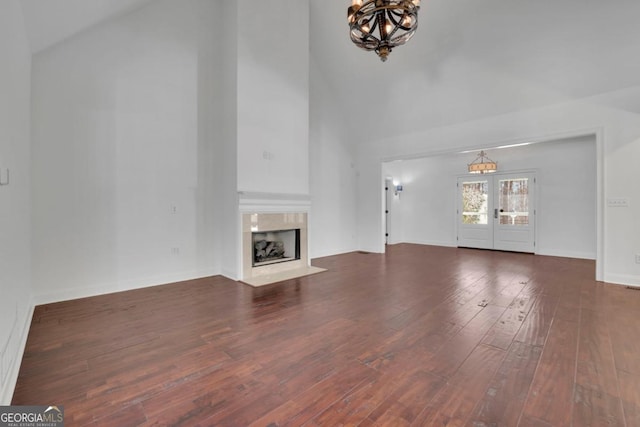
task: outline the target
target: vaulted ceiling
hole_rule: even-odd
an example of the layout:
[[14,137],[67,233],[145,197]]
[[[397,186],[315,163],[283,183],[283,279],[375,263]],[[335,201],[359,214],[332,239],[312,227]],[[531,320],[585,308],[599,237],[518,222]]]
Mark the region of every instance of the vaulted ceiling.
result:
[[[346,1],[311,0],[311,51],[324,73],[334,86],[340,105],[344,106],[362,140],[413,132],[586,97],[640,85],[640,2],[636,0],[615,0],[608,2],[593,0],[422,0],[417,33],[409,43],[394,50],[384,64],[373,53],[363,51],[350,44],[346,27]],[[625,108],[638,108],[640,103],[636,90],[618,96],[615,102]]]
[[24,17],[32,52],[38,52],[56,43],[110,18],[127,13],[153,0],[20,0],[23,10]]
[[[536,0],[423,0],[419,28],[414,38],[406,45],[394,50],[385,64],[375,54],[358,49],[349,41],[346,19],[347,0],[310,0],[310,48],[314,63],[332,87],[338,108],[349,118],[354,134],[363,141],[436,127],[618,91],[601,99],[620,108],[640,112],[640,95],[635,87],[640,85],[640,0]],[[36,52],[102,21],[128,12],[152,0],[21,0],[32,49]]]

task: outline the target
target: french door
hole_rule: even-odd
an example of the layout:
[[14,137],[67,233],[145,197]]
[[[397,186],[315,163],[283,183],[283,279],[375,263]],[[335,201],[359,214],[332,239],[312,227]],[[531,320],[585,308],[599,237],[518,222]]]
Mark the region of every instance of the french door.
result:
[[522,252],[535,252],[535,172],[528,173],[483,175],[460,177],[457,183],[457,246],[462,247],[467,247]]

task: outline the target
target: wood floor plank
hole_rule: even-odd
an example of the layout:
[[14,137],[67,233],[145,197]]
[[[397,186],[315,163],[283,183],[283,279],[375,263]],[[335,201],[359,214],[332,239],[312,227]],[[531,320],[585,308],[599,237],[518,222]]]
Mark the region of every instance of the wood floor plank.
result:
[[534,417],[530,416],[524,416],[518,424],[517,426],[520,427],[555,427],[555,426],[539,418]]
[[558,298],[554,296],[544,295],[540,295],[535,301],[527,316],[523,322],[515,338],[515,341],[522,342],[529,345],[536,346],[544,346],[546,341],[549,330],[559,302]]
[[516,426],[525,403],[542,351],[542,346],[534,346],[520,342],[514,342],[490,383],[484,392],[473,413],[466,422],[469,427],[484,426]]
[[[324,379],[312,387],[294,397],[291,401],[300,409],[297,413],[291,415],[289,419],[285,420],[281,420],[276,424],[278,420],[266,418],[267,424],[265,425],[274,424],[283,426],[294,425],[303,425],[348,394],[353,390],[363,384],[367,384],[373,381],[379,374],[373,370],[362,365],[354,361],[340,370],[334,372],[333,376],[340,379],[337,381],[330,376]],[[232,414],[230,421],[237,421],[239,417]]]
[[414,375],[419,375],[418,371],[409,376],[406,372],[400,375],[382,374],[372,377],[372,380],[368,382],[363,382],[360,386],[355,388],[341,399],[331,405],[312,420],[315,425],[323,426],[336,425],[358,425],[366,420],[371,413],[389,399],[389,401],[395,400],[389,396],[400,388],[403,383],[410,377]]
[[635,426],[640,426],[640,387],[638,386],[640,383],[640,375],[630,374],[623,371],[618,371],[618,375],[620,387],[620,397],[622,402],[625,420],[628,427]]
[[515,336],[519,331],[531,308],[536,298],[529,295],[523,294],[523,295],[513,298],[507,306],[505,311],[498,321],[487,333],[482,341],[482,343],[506,350],[511,346]]
[[367,426],[412,425],[525,426],[640,425],[640,292],[594,281],[594,261],[464,249],[402,244],[387,246],[387,254],[350,253],[313,260],[315,265],[329,269],[325,273],[254,288],[218,276],[35,307],[12,404],[64,404],[66,425],[181,426],[263,426],[304,425],[311,427],[350,425]]
[[634,337],[640,337],[640,325],[637,321],[640,312],[625,310],[618,310],[607,313],[609,327],[609,331],[612,343],[613,353],[617,369],[631,374],[640,375],[640,339],[634,339]]
[[496,348],[483,345],[478,345],[465,361],[457,372],[448,380],[446,384],[435,397],[420,413],[413,421],[412,425],[417,426],[432,425],[463,426],[468,418],[472,413],[478,401],[478,396],[481,396],[501,363],[505,355],[504,351]]
[[446,382],[443,379],[427,372],[421,371],[409,377],[404,381],[373,411],[369,414],[368,419],[376,425],[410,425],[418,416],[422,410],[436,395]]
[[301,413],[305,410],[295,402],[291,401],[288,401],[277,407],[256,420],[251,421],[247,426],[250,427],[278,426],[282,426],[286,425],[297,418],[300,413]]
[[108,419],[102,418],[98,418],[94,421],[89,423],[82,423],[88,427],[98,427],[107,425],[116,426],[138,426],[144,424],[147,420],[141,404],[135,404],[137,405],[129,406],[114,413],[110,413],[105,416]]
[[555,426],[570,426],[574,400],[575,372],[579,322],[573,322],[562,319],[554,319],[551,329],[536,371],[524,409],[524,415],[534,418],[539,418]]
[[429,363],[427,371],[444,378],[448,378],[455,374],[459,368],[482,340],[485,334],[489,331],[502,315],[506,311],[504,307],[488,305],[471,321],[457,334],[448,341],[442,347],[434,356]]
[[625,425],[622,407],[622,402],[619,396],[619,387],[606,317],[593,310],[583,308],[581,315],[581,321],[574,396],[574,410],[573,419],[574,425],[600,425],[621,426]]

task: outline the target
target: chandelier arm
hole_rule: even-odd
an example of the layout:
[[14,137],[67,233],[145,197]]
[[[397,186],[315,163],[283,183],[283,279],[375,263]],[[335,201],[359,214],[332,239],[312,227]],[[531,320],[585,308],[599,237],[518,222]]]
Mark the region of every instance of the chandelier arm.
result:
[[387,38],[388,38],[388,34],[386,32],[386,19],[385,12],[383,11],[378,11],[375,16],[376,18],[376,23],[380,33],[380,37],[381,41]]
[[[375,36],[375,31],[378,27],[376,16],[374,15],[367,19],[362,21],[356,20],[352,26],[352,30],[357,30],[361,35],[359,36],[352,33],[351,38],[353,42],[363,49],[368,50],[375,50],[382,41]],[[369,25],[369,31],[362,30],[363,25]],[[368,47],[363,44],[375,44],[375,46]]]
[[[389,13],[389,18],[396,28],[400,28],[403,30],[408,31],[412,30],[415,25],[408,27],[403,25],[404,18],[408,16],[412,16],[412,13],[407,13],[404,9],[401,13],[396,10],[391,10],[387,13]],[[394,19],[394,16],[400,19]],[[415,14],[416,20],[417,18],[417,14]]]
[[393,24],[393,26],[392,30],[388,33],[386,35],[389,40],[392,40],[393,35],[397,32],[398,28],[399,28],[398,23],[393,17],[393,10],[386,10],[387,20]]
[[[375,32],[378,27],[378,21],[376,16],[371,17],[366,23],[371,25],[369,31],[367,32],[363,31],[364,36],[363,40],[365,40],[365,41],[370,39],[375,41],[375,42],[379,44],[382,41],[375,36]],[[370,23],[373,22],[372,24]]]

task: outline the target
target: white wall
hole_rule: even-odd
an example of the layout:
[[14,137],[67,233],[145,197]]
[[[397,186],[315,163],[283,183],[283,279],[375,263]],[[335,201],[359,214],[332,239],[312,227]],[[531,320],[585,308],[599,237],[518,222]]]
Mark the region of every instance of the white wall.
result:
[[[235,3],[203,0],[178,1],[160,0],[129,14],[96,26],[34,56],[33,105],[34,284],[38,302],[55,301],[221,273],[237,279],[239,258],[238,191],[298,194],[309,194],[309,84],[308,1],[250,2]],[[265,34],[269,34],[269,49],[265,48]]]
[[[640,188],[634,184],[640,180],[640,124],[639,115],[631,108],[616,107],[612,101],[617,96],[625,98],[623,94],[604,94],[597,97],[526,111],[502,115],[480,120],[398,136],[393,138],[360,144],[358,152],[359,184],[359,245],[361,249],[382,252],[384,247],[380,231],[382,227],[381,210],[381,161],[396,158],[420,157],[429,154],[458,151],[464,149],[488,147],[527,141],[554,140],[581,134],[598,134],[601,153],[597,159],[601,181],[596,184],[602,187],[602,198],[597,206],[598,216],[602,222],[600,229],[602,253],[599,259],[602,279],[609,282],[640,286],[640,264],[635,264],[634,255],[640,252],[640,225],[635,218],[640,217]],[[627,197],[630,202],[629,208],[609,208],[605,206],[605,200],[612,197]],[[625,91],[632,95],[638,92],[638,88],[631,88]]]
[[221,262],[221,273],[227,277],[237,279],[241,278],[241,269],[240,262],[241,252],[240,237],[241,231],[238,204],[238,154],[237,145],[238,131],[237,92],[238,51],[236,26],[238,22],[238,6],[237,2],[222,1],[222,14],[225,18],[223,23],[224,45],[220,51],[224,59],[223,74],[223,125],[222,129],[223,163],[220,167],[222,188],[221,205],[221,214],[222,238],[217,241],[220,246]]
[[383,171],[384,175],[403,185],[403,191],[396,196],[394,189],[390,188],[391,193],[388,219],[390,223],[389,244],[394,244],[403,242],[447,246],[452,246],[455,239],[454,231],[452,227],[455,223],[452,217],[452,205],[455,195],[451,180],[455,180],[455,165],[446,155],[433,157],[387,162],[383,164]]
[[107,22],[36,55],[33,62],[33,236],[33,280],[38,302],[54,301],[215,274],[219,272],[219,248],[215,242],[220,225],[216,218],[216,194],[220,191],[216,184],[221,120],[222,62],[215,41],[222,19],[216,11],[216,2],[197,0],[178,2],[166,0],[153,3],[131,14]]
[[30,235],[30,212],[31,208],[30,193],[30,88],[31,58],[20,6],[18,0],[0,1],[0,118],[0,172],[4,183],[7,169],[11,170],[9,184],[0,188],[0,405],[6,405],[10,403],[31,318],[32,309]]
[[[592,259],[596,259],[596,177],[593,172],[596,166],[596,143],[594,135],[582,137],[490,151],[488,156],[499,163],[499,172],[535,170],[537,175],[536,196],[536,227],[537,233],[536,250],[538,254]],[[384,170],[404,183],[404,191],[399,197],[395,197],[391,214],[398,233],[393,233],[393,241],[449,246],[456,246],[456,190],[455,185],[457,177],[465,174],[467,164],[474,160],[476,153],[440,155],[424,158],[384,163]]]
[[346,129],[345,118],[335,106],[336,96],[312,58],[310,73],[310,113],[309,146],[310,184],[312,205],[309,219],[310,257],[314,258],[353,251],[357,249],[357,208],[356,204],[357,182],[354,153]]
[[221,0],[195,0],[183,3],[197,14],[197,97],[197,184],[195,188],[195,211],[196,215],[195,232],[196,274],[219,274],[221,269],[223,246],[221,237],[224,232],[223,221],[223,204],[220,196],[226,189],[224,180],[225,148],[224,128],[226,124],[224,114],[227,101],[225,97],[226,86],[225,71],[226,58],[222,52],[227,39],[218,37],[222,30],[222,15],[218,12],[225,2]]
[[309,0],[280,0],[238,2],[238,25],[237,29],[238,57],[237,93],[238,123],[237,145],[238,155],[238,190],[247,192],[309,194],[309,168],[308,161],[309,125]]

